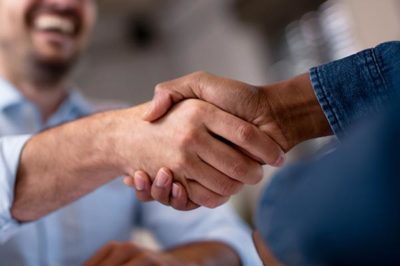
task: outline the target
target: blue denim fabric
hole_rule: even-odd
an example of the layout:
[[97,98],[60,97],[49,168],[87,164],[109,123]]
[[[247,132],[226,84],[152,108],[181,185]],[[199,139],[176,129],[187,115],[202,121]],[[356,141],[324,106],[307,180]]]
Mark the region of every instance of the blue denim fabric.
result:
[[382,109],[385,104],[396,95],[400,94],[400,90],[395,81],[400,74],[400,41],[383,43],[375,48],[366,50],[341,60],[336,61],[310,69],[310,75],[316,95],[322,107],[334,133],[340,138],[344,136],[347,129],[370,114]]
[[278,174],[264,193],[257,214],[257,226],[272,251],[281,261],[287,265],[400,265],[400,137],[400,100],[398,107],[390,113],[355,130],[341,145],[338,150],[322,158],[289,167]]
[[[256,220],[257,227],[273,253],[286,265],[400,265],[400,155],[400,98],[394,97],[400,91],[400,42],[391,42],[332,63],[312,69],[311,76],[316,94],[334,132],[340,136],[342,141],[337,150],[328,155],[287,167],[277,174],[264,192],[258,208]],[[395,107],[388,111],[389,107],[393,101]],[[359,124],[350,130],[355,124]]]

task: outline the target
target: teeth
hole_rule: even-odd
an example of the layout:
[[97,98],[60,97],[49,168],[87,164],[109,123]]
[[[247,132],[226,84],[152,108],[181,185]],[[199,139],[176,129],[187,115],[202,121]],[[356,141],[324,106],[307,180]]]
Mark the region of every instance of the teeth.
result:
[[53,15],[41,15],[35,20],[34,25],[35,29],[39,30],[48,31],[57,31],[66,34],[73,34],[75,28],[74,24],[71,20],[57,16]]

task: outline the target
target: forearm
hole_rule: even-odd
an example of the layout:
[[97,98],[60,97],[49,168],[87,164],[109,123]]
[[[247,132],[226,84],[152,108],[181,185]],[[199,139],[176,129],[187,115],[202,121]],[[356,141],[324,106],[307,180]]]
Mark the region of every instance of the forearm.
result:
[[20,221],[28,221],[37,219],[67,204],[92,191],[116,177],[126,173],[124,167],[125,163],[121,158],[117,145],[117,140],[125,132],[120,132],[117,112],[108,112],[88,117],[50,129],[31,138],[24,147],[21,156],[16,180],[14,201],[11,211],[14,218]]
[[265,94],[273,116],[277,126],[277,130],[280,130],[282,134],[275,134],[283,139],[276,139],[277,143],[281,143],[282,148],[287,151],[303,141],[332,134],[328,121],[320,105],[314,92],[308,72],[285,81],[263,87],[262,90]]
[[400,68],[399,60],[400,42],[391,42],[380,45],[375,48],[362,51],[346,58],[313,68],[310,72],[278,83],[261,87],[273,115],[277,128],[272,129],[282,134],[275,134],[282,139],[274,139],[281,145],[284,150],[288,150],[299,143],[306,140],[324,136],[334,133],[339,137],[344,134],[347,129],[370,114],[383,109],[390,101],[393,96],[400,94],[398,87],[399,80],[398,75]]
[[206,242],[196,242],[185,245],[179,246],[166,252],[184,265],[209,266],[231,265],[233,266],[238,265],[242,265],[241,260],[238,254],[230,247],[223,243],[214,241],[210,241]]

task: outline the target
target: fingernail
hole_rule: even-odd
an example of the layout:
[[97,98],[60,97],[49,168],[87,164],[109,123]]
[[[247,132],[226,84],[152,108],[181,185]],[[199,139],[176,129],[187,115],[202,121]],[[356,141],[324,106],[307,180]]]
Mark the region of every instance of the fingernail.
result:
[[285,162],[286,157],[284,153],[282,151],[279,157],[275,163],[274,166],[278,167],[282,166]]
[[143,191],[145,187],[145,183],[143,179],[140,175],[135,175],[134,178],[134,182],[135,186],[138,191]]
[[178,185],[174,183],[173,182],[172,189],[172,195],[174,198],[178,198],[180,195],[180,189]]
[[162,170],[160,171],[159,171],[156,177],[155,181],[155,185],[160,188],[162,188],[166,186],[170,177],[169,176],[169,175]]

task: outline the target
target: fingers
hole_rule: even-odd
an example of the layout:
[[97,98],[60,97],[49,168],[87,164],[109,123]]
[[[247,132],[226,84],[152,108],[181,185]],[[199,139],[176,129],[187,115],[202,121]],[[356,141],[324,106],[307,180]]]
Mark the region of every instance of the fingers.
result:
[[165,205],[170,205],[170,196],[172,188],[172,182],[173,178],[172,174],[170,170],[166,168],[161,168],[158,172],[151,188],[151,196],[156,200]]
[[151,190],[151,184],[150,177],[143,171],[139,171],[134,172],[134,177],[125,177],[123,181],[128,186],[134,188],[136,193],[136,197],[141,201],[143,202],[152,201],[153,199],[150,192]]
[[[196,98],[209,102],[218,106],[218,100],[217,99],[222,97],[207,97],[208,93],[213,96],[213,92],[222,90],[226,93],[233,89],[229,86],[220,87],[216,85],[227,79],[217,78],[217,77],[201,71],[199,71],[182,77],[177,79],[161,83],[156,86],[152,103],[147,110],[143,118],[145,121],[153,121],[161,117],[170,109],[172,105],[177,103],[185,99]],[[204,84],[209,83],[210,79],[212,80],[211,84]]]
[[[173,173],[167,168],[161,168],[158,172],[154,180],[153,184],[151,184],[151,178],[143,171],[139,171],[135,172],[134,178],[128,177],[124,177],[124,183],[128,186],[133,187],[136,191],[136,195],[139,200],[143,202],[155,200],[165,205],[170,206],[177,210],[186,211],[195,209],[200,206],[196,204],[189,200],[187,192],[185,188],[181,184],[176,182],[172,183],[173,178]],[[137,184],[144,183],[141,185]]]
[[121,243],[113,241],[105,245],[98,251],[95,254],[95,255],[85,262],[84,266],[97,266],[102,265],[106,266],[111,265],[120,265],[128,261],[141,251],[140,249],[133,244],[128,242],[124,243]]
[[83,266],[93,266],[100,265],[100,263],[103,259],[107,257],[110,252],[112,251],[112,248],[109,244],[105,245],[100,249],[89,259],[85,262]]
[[264,133],[254,125],[221,110],[215,109],[213,116],[206,116],[206,126],[214,133],[229,141],[248,152],[256,158],[260,158],[265,163],[275,166],[280,166],[284,161],[284,154],[279,145],[274,142],[269,136]]
[[[145,197],[149,197],[153,200],[155,200],[179,210],[185,211],[194,209],[203,206],[210,208],[214,208],[223,204],[229,200],[229,196],[223,196],[210,190],[197,182],[192,180],[187,180],[188,188],[190,189],[190,195],[181,184],[177,183],[172,183],[173,177],[172,172],[166,168],[162,168],[158,173],[152,186],[151,187],[151,192]],[[156,187],[157,178],[164,174],[168,175],[168,182],[162,176],[162,181]],[[189,194],[191,199],[189,201]],[[163,186],[160,186],[162,182]]]
[[175,209],[183,211],[186,211],[195,209],[199,207],[200,206],[194,203],[190,200],[189,199],[186,189],[179,183],[173,183],[172,190],[172,195],[170,205]]
[[[240,180],[244,176],[237,176],[233,173],[232,166],[239,163],[242,163],[243,167],[250,169],[253,167],[260,168],[260,165],[226,145],[216,140],[211,138],[208,145],[200,145],[202,146],[199,150],[199,162],[196,162],[196,168],[190,172],[188,178],[194,180],[203,186],[216,193],[222,196],[229,196],[238,193],[243,186],[243,182]],[[229,174],[232,178],[227,175],[221,172]]]
[[141,252],[141,249],[140,249],[133,244],[131,243],[125,243],[111,242],[111,244],[109,244],[112,248],[111,252],[109,252],[107,256],[102,259],[100,265],[108,266],[109,265],[121,265],[127,262]]
[[201,206],[204,206],[210,208],[215,208],[225,203],[229,200],[229,196],[222,196],[216,193],[211,191],[198,183],[196,181],[188,180],[188,184],[190,189],[189,196],[192,201],[197,204]]
[[199,158],[209,166],[208,169],[203,169],[206,167],[200,163],[196,162],[196,166],[191,167],[197,172],[191,173],[194,179],[215,192],[225,196],[237,193],[240,185],[243,184],[256,184],[262,179],[263,173],[262,167],[259,163],[252,159],[213,136],[208,135],[206,140],[202,140],[196,147]]
[[184,81],[185,77],[183,77],[178,79],[158,84],[155,89],[155,93],[152,101],[145,113],[143,119],[147,121],[154,121],[159,118],[163,116],[169,110],[173,104],[177,103],[182,100],[195,97],[191,86],[187,86]]
[[167,91],[158,91],[156,90],[155,94],[148,108],[144,114],[143,119],[150,122],[156,120],[164,115],[170,108],[174,103],[171,96],[170,95]]

